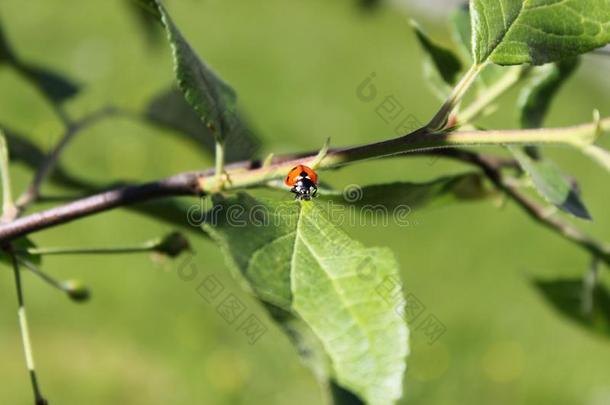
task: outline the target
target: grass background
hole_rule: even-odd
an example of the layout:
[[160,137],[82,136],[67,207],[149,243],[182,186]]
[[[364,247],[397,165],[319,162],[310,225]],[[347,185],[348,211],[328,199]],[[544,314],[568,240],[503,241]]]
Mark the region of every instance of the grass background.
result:
[[[195,280],[185,281],[175,273],[181,262],[152,260],[146,254],[99,257],[48,257],[43,268],[60,279],[77,277],[94,290],[91,302],[77,306],[27,273],[24,277],[35,353],[43,391],[54,404],[287,404],[319,404],[323,395],[310,373],[301,366],[292,346],[229,276],[219,251],[194,228],[189,234],[195,248]],[[349,227],[348,233],[367,245],[388,245],[398,257],[406,290],[414,293],[448,330],[433,346],[419,332],[413,332],[403,403],[600,404],[610,403],[610,345],[607,339],[591,334],[557,314],[532,287],[531,279],[580,277],[590,261],[586,254],[535,224],[510,202],[501,208],[492,201],[415,212],[417,226]],[[168,2],[169,11],[195,48],[237,90],[242,107],[262,139],[261,154],[317,149],[329,135],[334,146],[369,142],[393,136],[393,129],[376,115],[374,106],[355,97],[356,87],[373,71],[381,95],[394,95],[414,117],[423,123],[439,105],[422,79],[421,56],[407,22],[413,16],[443,44],[451,41],[444,17],[418,15],[410,7],[384,7],[370,14],[346,0],[263,0],[188,0]],[[0,10],[6,32],[22,58],[60,70],[85,85],[82,93],[66,107],[75,118],[108,103],[136,111],[173,80],[168,46],[150,47],[122,1],[87,2],[68,0],[62,2],[3,0]],[[61,161],[69,171],[96,182],[155,179],[182,171],[210,167],[210,157],[169,132],[127,119],[116,119],[85,130],[66,151]],[[39,246],[127,244],[146,240],[173,230],[169,225],[126,210],[115,210],[33,235]],[[7,68],[0,66],[0,122],[19,131],[46,150],[59,138],[62,125],[32,87]],[[0,404],[31,404],[31,394],[19,338],[12,273],[0,266]],[[590,120],[592,108],[600,108],[602,116],[610,114],[607,57],[589,56],[553,105],[548,125],[569,125]],[[465,168],[456,163],[410,158],[366,163],[321,175],[335,187],[393,181],[424,181]],[[592,234],[610,241],[609,174],[571,150],[552,149],[547,152],[578,179],[595,222],[578,224]],[[254,346],[196,292],[200,281],[212,273],[254,313],[263,318],[269,330]],[[516,126],[515,91],[504,98],[500,111],[486,122],[490,127],[507,128]],[[15,192],[24,188],[32,173],[21,165],[12,165]],[[62,190],[47,186],[44,191],[57,194]]]

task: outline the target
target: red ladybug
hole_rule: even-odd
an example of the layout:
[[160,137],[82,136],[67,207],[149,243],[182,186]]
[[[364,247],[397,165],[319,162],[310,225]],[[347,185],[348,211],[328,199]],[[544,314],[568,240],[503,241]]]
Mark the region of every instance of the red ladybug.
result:
[[305,200],[309,200],[317,194],[317,184],[318,177],[314,170],[304,165],[298,165],[290,170],[285,180],[285,184],[292,187],[290,191],[295,193],[295,198]]

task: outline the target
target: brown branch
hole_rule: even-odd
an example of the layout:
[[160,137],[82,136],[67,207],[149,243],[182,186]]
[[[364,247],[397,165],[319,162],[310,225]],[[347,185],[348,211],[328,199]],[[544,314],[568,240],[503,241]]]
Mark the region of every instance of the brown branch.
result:
[[[330,150],[324,161],[324,168],[328,169],[361,160],[377,157],[434,155],[453,159],[474,165],[480,168],[497,188],[503,191],[536,221],[557,232],[565,238],[587,250],[610,265],[610,247],[599,243],[563,220],[546,214],[546,206],[536,203],[520,192],[503,174],[501,169],[507,167],[518,168],[517,164],[512,160],[494,156],[480,154],[461,149],[452,148],[446,144],[444,149],[419,151],[406,148],[400,149],[402,143],[409,145],[431,143],[425,138],[435,138],[443,142],[443,134],[429,134],[424,128],[406,136],[377,143],[349,148]],[[186,195],[201,195],[214,190],[214,170],[184,173],[161,180],[140,185],[126,186],[116,189],[106,191],[18,219],[0,226],[0,243],[4,243],[27,234],[118,207],[154,199]],[[261,168],[259,161],[246,161],[233,164],[225,167],[233,181],[232,188],[246,187],[261,184],[271,178],[281,176],[294,164],[315,160],[315,153],[300,155],[291,155],[274,158],[269,166]],[[581,126],[571,128],[579,130],[585,127]],[[395,153],[387,153],[393,149]]]
[[[26,216],[22,218],[16,218],[0,226],[0,243],[5,243],[21,236],[71,221],[80,218],[115,208],[149,200],[189,195],[195,196],[205,194],[204,185],[207,180],[214,180],[214,169],[209,169],[204,171],[183,173],[160,180],[144,184],[124,186],[85,197],[63,205]],[[440,149],[424,151],[404,152],[385,156],[386,157],[407,156],[423,156],[427,155],[451,158],[473,164],[475,153],[454,149]],[[272,161],[273,166],[290,167],[304,160],[311,159],[316,156],[316,152],[302,153],[275,157]],[[230,173],[252,172],[261,169],[261,162],[257,160],[232,163],[226,166],[226,170]],[[516,161],[490,155],[485,158],[497,167],[516,167]],[[328,156],[340,156],[351,150],[357,154],[368,147],[361,146],[349,149],[335,149],[329,151]],[[371,145],[386,144],[383,142]]]
[[21,236],[43,229],[68,222],[73,220],[121,206],[124,206],[143,201],[174,196],[189,195],[197,195],[199,191],[198,180],[202,174],[195,172],[181,174],[157,181],[139,185],[129,186],[103,192],[57,207],[32,214],[5,224],[0,229],[0,242],[6,242]]

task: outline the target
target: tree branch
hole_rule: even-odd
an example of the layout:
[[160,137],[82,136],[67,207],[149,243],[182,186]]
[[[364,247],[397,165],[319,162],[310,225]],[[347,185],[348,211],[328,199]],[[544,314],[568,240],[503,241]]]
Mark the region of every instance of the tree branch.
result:
[[[482,164],[479,155],[460,150],[448,153],[449,148],[461,146],[517,144],[522,145],[536,143],[577,145],[594,139],[597,124],[585,124],[571,127],[550,129],[491,131],[462,131],[444,134],[431,132],[423,128],[401,137],[366,145],[330,150],[319,166],[320,169],[331,169],[364,160],[401,155],[407,153],[419,153],[443,155],[478,165],[484,170],[496,185],[508,193],[529,212],[534,213],[538,212],[527,204],[506,184],[497,179],[499,169],[486,160]],[[0,226],[0,243],[9,241],[21,236],[90,215],[114,208],[148,200],[185,195],[202,195],[221,190],[218,178],[211,169],[206,171],[184,173],[161,180],[140,185],[129,186],[107,191],[18,219]],[[310,164],[315,161],[317,153],[299,157],[292,156],[274,158],[269,166],[262,167],[258,161],[246,161],[226,166],[230,181],[226,186],[226,190],[250,187],[263,184],[271,180],[283,177],[296,164]],[[599,122],[603,130],[610,130],[610,118]],[[553,227],[565,236],[571,233],[556,223]],[[591,244],[583,239],[572,235],[576,239],[593,249]],[[540,215],[536,215],[536,219],[543,220]],[[544,219],[545,224],[549,224],[549,219]]]
[[124,187],[99,193],[67,204],[23,217],[8,223],[0,228],[0,242],[6,242],[29,233],[71,221],[75,219],[112,209],[120,206],[124,206],[138,202],[160,198],[185,195],[195,195],[199,194],[198,180],[201,174],[194,172],[184,173],[161,180],[144,184]]

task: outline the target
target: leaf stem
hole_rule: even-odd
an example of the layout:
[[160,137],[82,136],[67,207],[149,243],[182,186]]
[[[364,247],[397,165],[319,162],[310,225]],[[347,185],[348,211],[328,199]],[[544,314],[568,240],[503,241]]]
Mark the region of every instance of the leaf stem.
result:
[[315,170],[321,165],[323,159],[325,158],[328,153],[329,148],[330,144],[330,137],[328,137],[320,150],[316,156],[311,164],[311,168]]
[[80,283],[74,280],[62,281],[57,280],[41,270],[36,265],[20,257],[17,259],[30,271],[49,285],[59,290],[67,295],[71,299],[75,301],[83,301],[87,299],[89,295],[88,289]]
[[216,183],[218,186],[218,191],[223,189],[225,181],[224,177],[225,173],[225,158],[224,141],[216,138],[215,145],[215,175]]
[[0,180],[2,183],[2,220],[4,221],[13,216],[16,211],[13,201],[9,169],[9,159],[8,148],[5,136],[0,128]]
[[94,254],[120,254],[131,253],[158,252],[172,257],[176,256],[185,250],[190,249],[190,245],[187,239],[181,234],[177,232],[173,232],[165,236],[146,241],[140,244],[128,246],[108,246],[86,247],[31,247],[21,250],[15,248],[15,253],[20,253],[32,255]]
[[[23,265],[30,271],[48,284],[55,288],[59,289],[63,292],[62,283],[42,271],[36,266],[32,263],[18,256],[18,261]],[[15,253],[19,253],[19,251],[15,249]]]
[[508,67],[511,71],[507,73],[500,79],[482,93],[466,108],[459,114],[458,121],[459,124],[468,124],[479,118],[482,113],[494,102],[502,95],[525,77],[532,68],[524,68],[521,66]]
[[116,254],[139,253],[155,251],[161,244],[161,240],[155,239],[139,245],[129,246],[113,246],[105,247],[101,246],[95,247],[39,247],[25,249],[24,253],[32,255],[61,255],[68,254],[72,255],[77,254]]
[[444,128],[449,116],[456,106],[461,100],[472,85],[481,71],[487,64],[473,64],[453,89],[451,93],[439,110],[425,127],[432,131],[438,131]]
[[38,382],[34,362],[33,353],[29,331],[24,298],[21,277],[18,260],[14,252],[10,252],[12,260],[16,286],[18,303],[18,315],[26,363],[29,372],[36,405],[46,405],[47,402],[42,395]]

